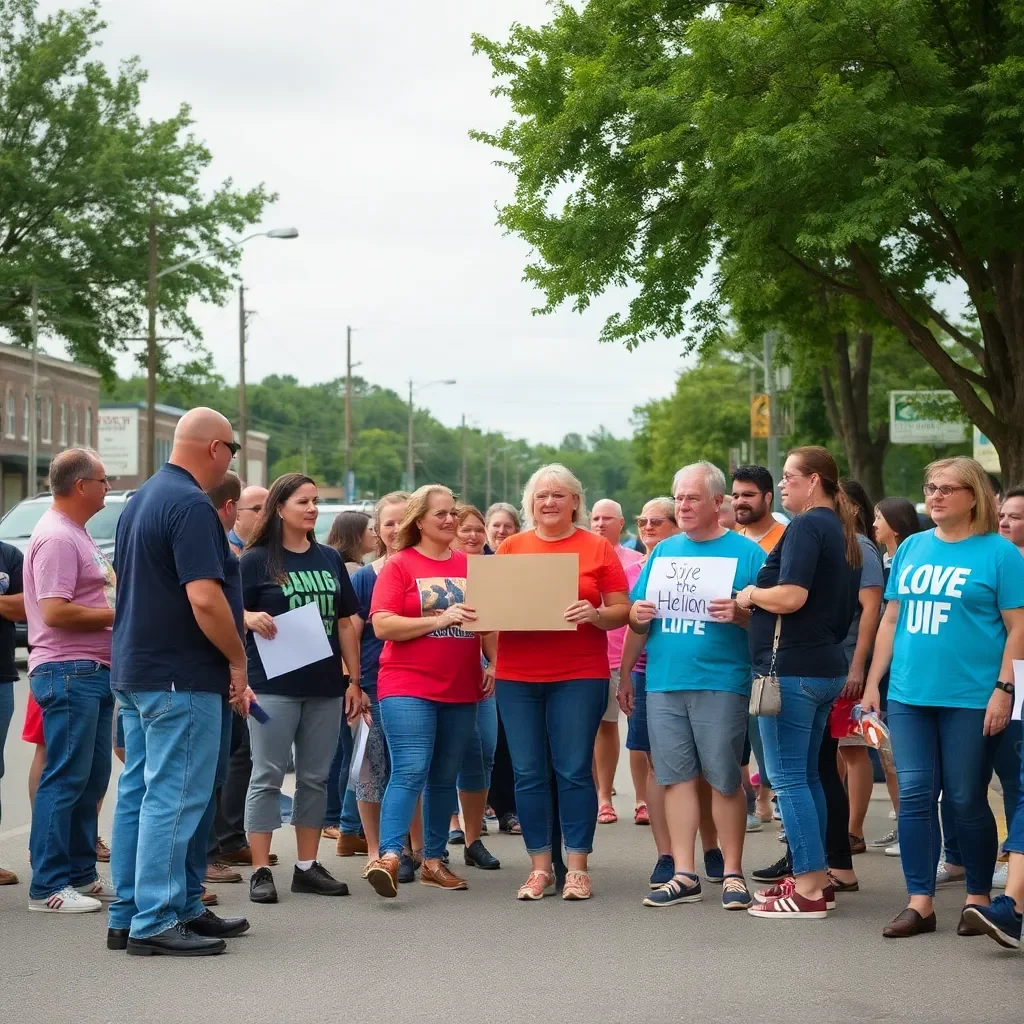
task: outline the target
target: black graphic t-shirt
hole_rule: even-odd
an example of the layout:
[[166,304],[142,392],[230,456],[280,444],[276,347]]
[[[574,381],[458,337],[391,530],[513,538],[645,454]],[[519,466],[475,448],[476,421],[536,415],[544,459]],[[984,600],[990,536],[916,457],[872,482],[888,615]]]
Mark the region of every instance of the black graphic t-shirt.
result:
[[246,644],[249,684],[254,692],[306,697],[336,697],[345,693],[338,633],[338,620],[358,612],[358,602],[340,555],[332,548],[314,543],[305,553],[284,552],[284,580],[275,582],[268,577],[266,548],[261,547],[247,550],[241,558],[241,573],[245,611],[260,611],[275,616],[313,602],[318,605],[332,652],[330,657],[268,680],[251,631],[246,632]]

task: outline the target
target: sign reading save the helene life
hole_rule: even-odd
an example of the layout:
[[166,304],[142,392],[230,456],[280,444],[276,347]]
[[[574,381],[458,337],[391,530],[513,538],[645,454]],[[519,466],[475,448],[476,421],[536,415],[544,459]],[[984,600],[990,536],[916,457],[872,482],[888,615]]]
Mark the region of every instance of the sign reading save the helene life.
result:
[[682,557],[660,556],[653,559],[646,589],[646,600],[655,605],[657,618],[711,621],[712,617],[708,609],[711,600],[731,598],[738,559],[722,557]]

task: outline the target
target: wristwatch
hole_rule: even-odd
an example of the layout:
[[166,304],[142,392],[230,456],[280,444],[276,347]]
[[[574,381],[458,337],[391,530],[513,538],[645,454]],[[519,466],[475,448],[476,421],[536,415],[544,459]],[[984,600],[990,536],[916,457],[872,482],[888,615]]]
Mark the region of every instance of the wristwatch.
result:
[[1003,691],[1012,697],[1015,692],[1015,684],[1011,682],[996,681],[995,688]]

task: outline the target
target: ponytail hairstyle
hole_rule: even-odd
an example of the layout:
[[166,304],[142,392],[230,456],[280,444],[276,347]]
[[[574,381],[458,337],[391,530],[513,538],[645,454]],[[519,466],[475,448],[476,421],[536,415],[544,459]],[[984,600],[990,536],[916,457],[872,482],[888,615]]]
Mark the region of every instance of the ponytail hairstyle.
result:
[[872,511],[873,505],[865,489],[856,479],[844,479],[840,481],[840,486],[850,499],[856,509],[857,515],[857,531],[876,544],[874,530]]
[[826,448],[819,446],[802,446],[789,451],[789,457],[795,459],[801,470],[806,476],[817,475],[824,495],[831,501],[833,508],[840,520],[844,535],[846,560],[851,569],[862,566],[862,556],[857,536],[857,508],[839,484],[839,470],[834,458]]

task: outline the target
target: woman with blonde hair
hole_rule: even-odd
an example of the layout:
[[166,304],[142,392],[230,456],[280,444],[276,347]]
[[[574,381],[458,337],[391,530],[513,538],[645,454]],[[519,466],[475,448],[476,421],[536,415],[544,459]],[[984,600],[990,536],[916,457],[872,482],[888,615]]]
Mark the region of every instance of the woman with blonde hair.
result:
[[[395,553],[384,565],[374,591],[370,613],[376,634],[384,643],[378,676],[380,714],[391,760],[391,774],[381,805],[380,856],[367,867],[367,879],[379,896],[396,896],[400,858],[419,794],[423,792],[425,841],[420,883],[445,890],[466,889],[468,884],[444,864],[450,812],[456,800],[456,780],[475,728],[478,702],[493,691],[493,678],[481,672],[481,637],[467,630],[477,616],[465,603],[467,564],[465,553],[452,549],[458,516],[453,493],[442,485],[426,485],[412,494],[398,530]],[[493,659],[493,636],[483,641]]]
[[[565,466],[554,464],[539,468],[528,481],[523,496],[523,515],[527,530],[504,541],[496,554],[501,557],[529,554],[576,554],[579,568],[578,599],[565,610],[564,619],[576,627],[573,631],[529,632],[498,633],[497,690],[499,709],[505,726],[515,775],[519,818],[532,869],[517,898],[540,900],[554,884],[553,859],[557,825],[565,840],[568,864],[562,899],[581,900],[591,897],[591,883],[587,868],[597,821],[597,795],[592,772],[592,757],[598,727],[607,706],[609,677],[607,632],[625,625],[629,609],[626,577],[614,549],[606,539],[589,532],[582,484]],[[552,772],[557,793],[558,822],[555,818]]]
[[966,903],[956,932],[961,935],[979,934],[975,917],[987,911],[997,850],[997,830],[987,797],[987,750],[1009,723],[1014,699],[1013,659],[1024,659],[1024,577],[1018,550],[998,533],[998,512],[982,467],[973,459],[963,456],[935,461],[926,468],[924,491],[927,509],[936,528],[907,537],[895,551],[885,595],[887,602],[861,707],[878,711],[882,676],[889,670],[888,718],[899,789],[900,854],[909,898],[908,905],[883,931],[884,936],[898,939],[936,930],[933,903],[941,844],[938,809],[939,792],[954,819],[966,876]]

